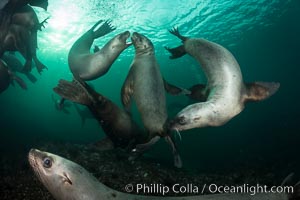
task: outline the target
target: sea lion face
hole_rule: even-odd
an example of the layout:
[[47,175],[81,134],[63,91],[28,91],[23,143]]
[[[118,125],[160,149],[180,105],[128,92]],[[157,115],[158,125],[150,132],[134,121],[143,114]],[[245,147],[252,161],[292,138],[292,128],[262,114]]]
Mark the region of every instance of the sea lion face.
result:
[[169,122],[169,129],[172,130],[181,131],[196,128],[207,126],[209,124],[209,120],[207,116],[209,116],[204,112],[208,112],[204,109],[200,109],[199,107],[199,105],[196,104],[188,106],[178,113],[174,119]]
[[31,149],[29,153],[28,158],[29,162],[35,173],[39,179],[43,184],[56,199],[77,199],[74,197],[82,195],[80,193],[80,184],[86,184],[85,181],[84,175],[86,175],[83,168],[75,163],[56,155],[49,153],[40,151],[36,149]]
[[122,51],[128,47],[132,44],[131,42],[127,42],[127,40],[130,36],[130,32],[129,31],[125,31],[125,32],[119,34],[112,39],[111,42],[110,47],[111,45],[112,50]]
[[154,48],[153,44],[148,38],[143,35],[136,32],[135,31],[132,35],[131,39],[137,53],[146,54],[144,53],[153,54],[154,52]]

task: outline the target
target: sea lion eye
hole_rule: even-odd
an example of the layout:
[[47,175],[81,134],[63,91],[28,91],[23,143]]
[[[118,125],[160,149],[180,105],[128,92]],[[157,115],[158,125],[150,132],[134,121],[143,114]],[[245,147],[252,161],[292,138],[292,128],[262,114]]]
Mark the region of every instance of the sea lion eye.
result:
[[185,117],[181,116],[183,117],[179,117],[178,119],[178,123],[181,125],[182,125],[186,124],[186,120]]
[[52,161],[49,157],[45,157],[47,158],[44,158],[43,162],[43,166],[46,168],[50,168],[52,165]]

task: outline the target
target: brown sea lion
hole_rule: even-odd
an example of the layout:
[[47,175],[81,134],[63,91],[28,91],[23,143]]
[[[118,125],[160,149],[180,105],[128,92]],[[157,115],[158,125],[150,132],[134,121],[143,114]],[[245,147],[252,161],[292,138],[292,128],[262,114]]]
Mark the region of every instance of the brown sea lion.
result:
[[99,28],[97,28],[102,21],[104,20],[100,20],[89,30],[80,37],[73,45],[69,52],[68,59],[69,66],[72,73],[84,80],[92,80],[97,78],[105,74],[110,68],[113,63],[117,58],[120,54],[124,50],[132,44],[125,42],[130,36],[130,32],[126,31],[117,35],[108,42],[102,49],[98,49],[93,53],[89,52],[94,40],[111,32],[116,28],[112,27],[109,21],[105,21]]
[[98,121],[104,131],[109,138],[114,144],[115,147],[120,147],[124,148],[144,141],[142,132],[137,125],[132,119],[130,115],[110,100],[94,90],[87,84],[78,78],[73,80],[73,82],[69,82],[64,80],[60,80],[58,86],[54,88],[54,91],[62,97],[62,98],[87,106],[91,112]]
[[12,72],[10,71],[8,66],[7,65],[4,61],[0,59],[0,93],[1,93],[7,89],[12,81],[16,81],[20,86],[23,89],[27,89],[27,87],[25,83],[21,78],[17,76]]
[[138,155],[147,149],[152,145],[158,141],[161,137],[165,137],[167,141],[171,146],[173,150],[175,166],[180,167],[182,166],[181,159],[172,140],[167,131],[165,125],[168,117],[166,107],[166,102],[164,81],[161,75],[159,66],[156,60],[154,47],[151,41],[146,37],[138,33],[134,32],[131,38],[135,51],[135,56],[126,79],[122,88],[122,102],[128,112],[131,104],[132,97],[135,101],[144,126],[149,134],[149,143],[137,145],[134,153]]
[[169,31],[183,41],[183,45],[172,49],[166,48],[172,55],[170,58],[179,58],[187,53],[197,60],[200,64],[207,78],[207,84],[205,89],[199,87],[200,94],[204,94],[208,99],[204,102],[196,103],[188,106],[178,113],[174,119],[170,123],[170,129],[179,131],[209,126],[221,126],[238,114],[243,110],[246,102],[263,100],[273,95],[278,89],[280,85],[279,83],[269,82],[256,82],[248,84],[244,83],[239,64],[231,53],[225,48],[220,45],[204,39],[197,39],[184,37],[179,33],[178,29],[175,28]]

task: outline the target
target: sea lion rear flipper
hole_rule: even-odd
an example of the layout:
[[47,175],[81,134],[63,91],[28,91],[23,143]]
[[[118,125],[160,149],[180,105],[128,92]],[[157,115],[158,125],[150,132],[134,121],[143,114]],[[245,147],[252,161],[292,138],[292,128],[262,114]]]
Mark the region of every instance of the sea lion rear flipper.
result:
[[192,93],[189,90],[182,88],[176,86],[169,83],[164,79],[163,79],[165,91],[166,90],[169,94],[174,95],[189,95]]
[[53,90],[63,98],[67,99],[74,102],[85,105],[89,105],[92,103],[87,92],[83,86],[77,82],[76,84],[76,81],[70,82],[61,79],[59,82],[59,83]]
[[280,83],[272,82],[256,82],[252,83],[246,83],[246,94],[244,100],[244,102],[255,101],[260,101],[266,99],[276,93],[280,86]]
[[133,84],[132,75],[130,74],[133,74],[129,72],[125,81],[122,87],[121,92],[121,97],[122,103],[124,107],[127,112],[130,112],[131,101],[131,97],[133,93]]
[[181,168],[182,166],[182,161],[180,156],[177,150],[177,147],[174,141],[171,137],[172,136],[166,136],[165,139],[167,143],[171,146],[174,158],[174,166],[178,168]]
[[34,83],[38,80],[37,79],[32,73],[28,72],[24,72],[24,73],[29,80],[33,83]]
[[165,49],[169,51],[171,54],[172,55],[168,58],[173,59],[178,58],[184,56],[186,53],[185,49],[183,45],[180,45],[180,46],[173,48],[165,47]]

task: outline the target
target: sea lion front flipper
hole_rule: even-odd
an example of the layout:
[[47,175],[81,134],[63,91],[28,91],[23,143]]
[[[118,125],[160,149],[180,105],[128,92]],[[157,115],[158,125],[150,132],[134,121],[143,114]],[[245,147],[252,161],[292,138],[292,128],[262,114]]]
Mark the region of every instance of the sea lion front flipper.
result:
[[122,103],[124,107],[127,112],[130,112],[131,101],[131,97],[133,93],[133,84],[132,73],[130,73],[130,70],[125,81],[122,87],[121,92],[121,97]]
[[276,93],[280,86],[280,83],[272,82],[256,82],[252,83],[246,83],[246,94],[244,98],[244,102],[256,101],[260,101],[266,99]]
[[32,60],[31,59],[29,60],[30,59],[26,60],[26,61],[22,70],[22,72],[30,72],[32,69]]
[[39,74],[42,74],[40,73],[44,70],[42,69],[47,69],[48,71],[48,69],[44,64],[40,62],[36,56],[33,57],[33,58],[37,69]]
[[169,94],[174,95],[189,95],[192,93],[189,90],[182,88],[176,86],[169,83],[164,79],[163,79],[165,91],[166,90]]
[[60,83],[54,88],[53,87],[54,92],[55,92],[61,96],[62,98],[67,99],[74,102],[85,105],[90,105],[92,102],[87,92],[82,85],[76,83],[76,81],[70,82],[62,79],[58,82]]
[[174,141],[171,137],[172,136],[166,136],[165,139],[167,143],[171,146],[174,158],[174,166],[178,168],[181,168],[182,166],[182,161],[180,156],[177,150],[177,147]]
[[[115,30],[116,28],[113,26],[112,25],[110,20],[105,21],[97,30],[96,28],[98,27],[99,23],[98,21],[95,25],[94,25],[92,29],[93,31],[93,35],[94,39],[98,38],[107,34]],[[102,20],[99,21],[102,22]]]

